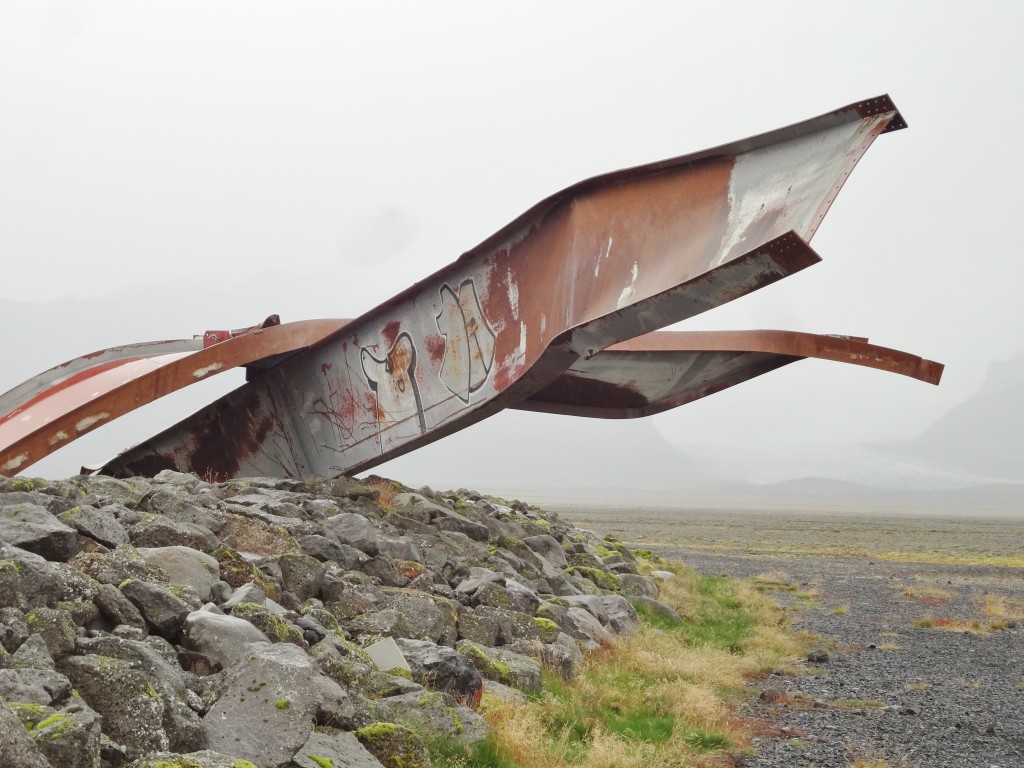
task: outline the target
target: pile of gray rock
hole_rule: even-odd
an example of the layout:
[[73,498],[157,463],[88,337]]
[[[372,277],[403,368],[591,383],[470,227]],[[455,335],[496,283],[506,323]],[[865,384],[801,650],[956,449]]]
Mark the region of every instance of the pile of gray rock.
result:
[[0,765],[22,768],[332,768],[374,766],[429,766],[428,740],[445,737],[471,742],[485,738],[488,728],[475,709],[483,694],[516,699],[541,687],[541,668],[571,679],[587,650],[638,627],[637,601],[659,609],[657,583],[638,573],[636,559],[624,546],[517,502],[506,504],[469,492],[413,492],[388,481],[247,479],[211,484],[192,475],[164,472],[154,478],[79,477],[52,483],[24,478],[0,479]]

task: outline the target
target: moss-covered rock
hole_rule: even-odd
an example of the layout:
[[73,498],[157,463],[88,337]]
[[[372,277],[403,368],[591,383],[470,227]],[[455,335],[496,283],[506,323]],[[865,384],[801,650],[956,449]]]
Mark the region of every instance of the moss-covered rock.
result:
[[266,596],[276,600],[280,598],[280,588],[278,584],[268,577],[237,551],[231,547],[223,546],[213,553],[219,564],[222,579],[234,588],[240,587],[247,583],[252,582],[259,586]]
[[245,602],[234,606],[231,613],[233,617],[245,619],[261,631],[274,643],[291,643],[304,649],[308,649],[308,643],[304,639],[302,631],[294,625],[287,622],[262,605],[255,603]]
[[88,705],[103,717],[103,733],[128,748],[129,755],[134,758],[156,751],[167,750],[170,746],[168,737],[163,728],[165,706],[162,698],[146,675],[126,661],[97,654],[68,657],[61,668]]
[[539,640],[543,643],[549,643],[554,642],[560,631],[559,625],[551,619],[540,616],[535,616],[533,620],[538,632]]
[[467,641],[460,641],[456,647],[457,651],[471,660],[484,678],[527,692],[539,691],[541,686],[541,666],[533,659],[502,648],[486,648]]
[[38,608],[29,612],[25,617],[30,632],[40,635],[45,643],[49,654],[56,660],[63,658],[73,651],[77,634],[76,623],[69,613],[63,610],[47,608]]
[[237,758],[208,750],[184,754],[177,754],[166,752],[156,753],[131,763],[127,768],[258,768],[255,764],[247,760]]
[[361,744],[387,768],[430,768],[431,764],[429,754],[423,740],[411,730],[394,723],[377,722],[359,729],[354,734]]
[[601,590],[608,592],[618,592],[620,587],[618,578],[613,574],[606,571],[598,567],[578,566],[571,566],[564,572],[575,574],[590,581]]

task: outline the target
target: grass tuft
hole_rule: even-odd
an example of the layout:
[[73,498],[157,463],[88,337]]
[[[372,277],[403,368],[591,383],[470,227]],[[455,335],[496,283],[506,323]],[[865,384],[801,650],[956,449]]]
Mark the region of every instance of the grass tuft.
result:
[[577,677],[567,682],[550,670],[544,670],[542,692],[532,695],[524,705],[486,697],[480,710],[491,727],[491,736],[479,749],[440,744],[431,747],[433,763],[440,768],[472,768],[518,766],[525,768],[655,768],[710,765],[727,750],[747,749],[752,735],[735,715],[736,707],[748,696],[747,681],[775,670],[796,670],[803,645],[787,628],[784,614],[751,583],[700,575],[675,563],[666,565],[676,576],[662,583],[660,597],[683,617],[679,621],[639,608],[643,626],[634,634],[617,638],[613,644],[588,654]]

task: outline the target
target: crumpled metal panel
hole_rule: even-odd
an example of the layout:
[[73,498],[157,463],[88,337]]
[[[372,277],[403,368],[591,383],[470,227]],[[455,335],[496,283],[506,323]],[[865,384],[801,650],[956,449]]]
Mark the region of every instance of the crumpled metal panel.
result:
[[590,179],[546,199],[452,264],[362,316],[328,338],[268,370],[196,414],[104,466],[112,474],[150,474],[166,467],[214,476],[340,474],[360,471],[451,433],[540,392],[567,371],[610,346],[679,321],[755,290],[819,261],[807,244],[855,164],[878,135],[906,125],[889,98],[881,96],[784,129],[698,153]]
[[867,343],[867,338],[770,330],[745,331],[657,332],[611,346],[591,358],[579,361],[547,386],[514,406],[518,409],[579,416],[607,418],[634,418],[656,414],[707,396],[802,359],[813,358],[853,364],[907,376],[938,385],[944,366],[906,353]]
[[138,343],[109,348],[80,357],[50,369],[0,396],[0,475],[13,475],[85,434],[145,404],[184,387],[239,366],[252,366],[275,356],[293,353],[344,327],[346,320],[314,320],[275,326],[246,328],[238,331],[211,331],[190,339]]

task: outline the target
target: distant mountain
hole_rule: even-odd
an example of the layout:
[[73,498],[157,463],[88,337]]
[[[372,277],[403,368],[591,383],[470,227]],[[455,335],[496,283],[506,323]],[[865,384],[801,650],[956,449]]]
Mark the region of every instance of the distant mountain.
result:
[[897,446],[886,446],[891,450],[918,457],[943,467],[994,479],[1024,482],[1024,355],[1023,351],[1009,360],[992,363],[979,391],[941,417],[916,440]]

